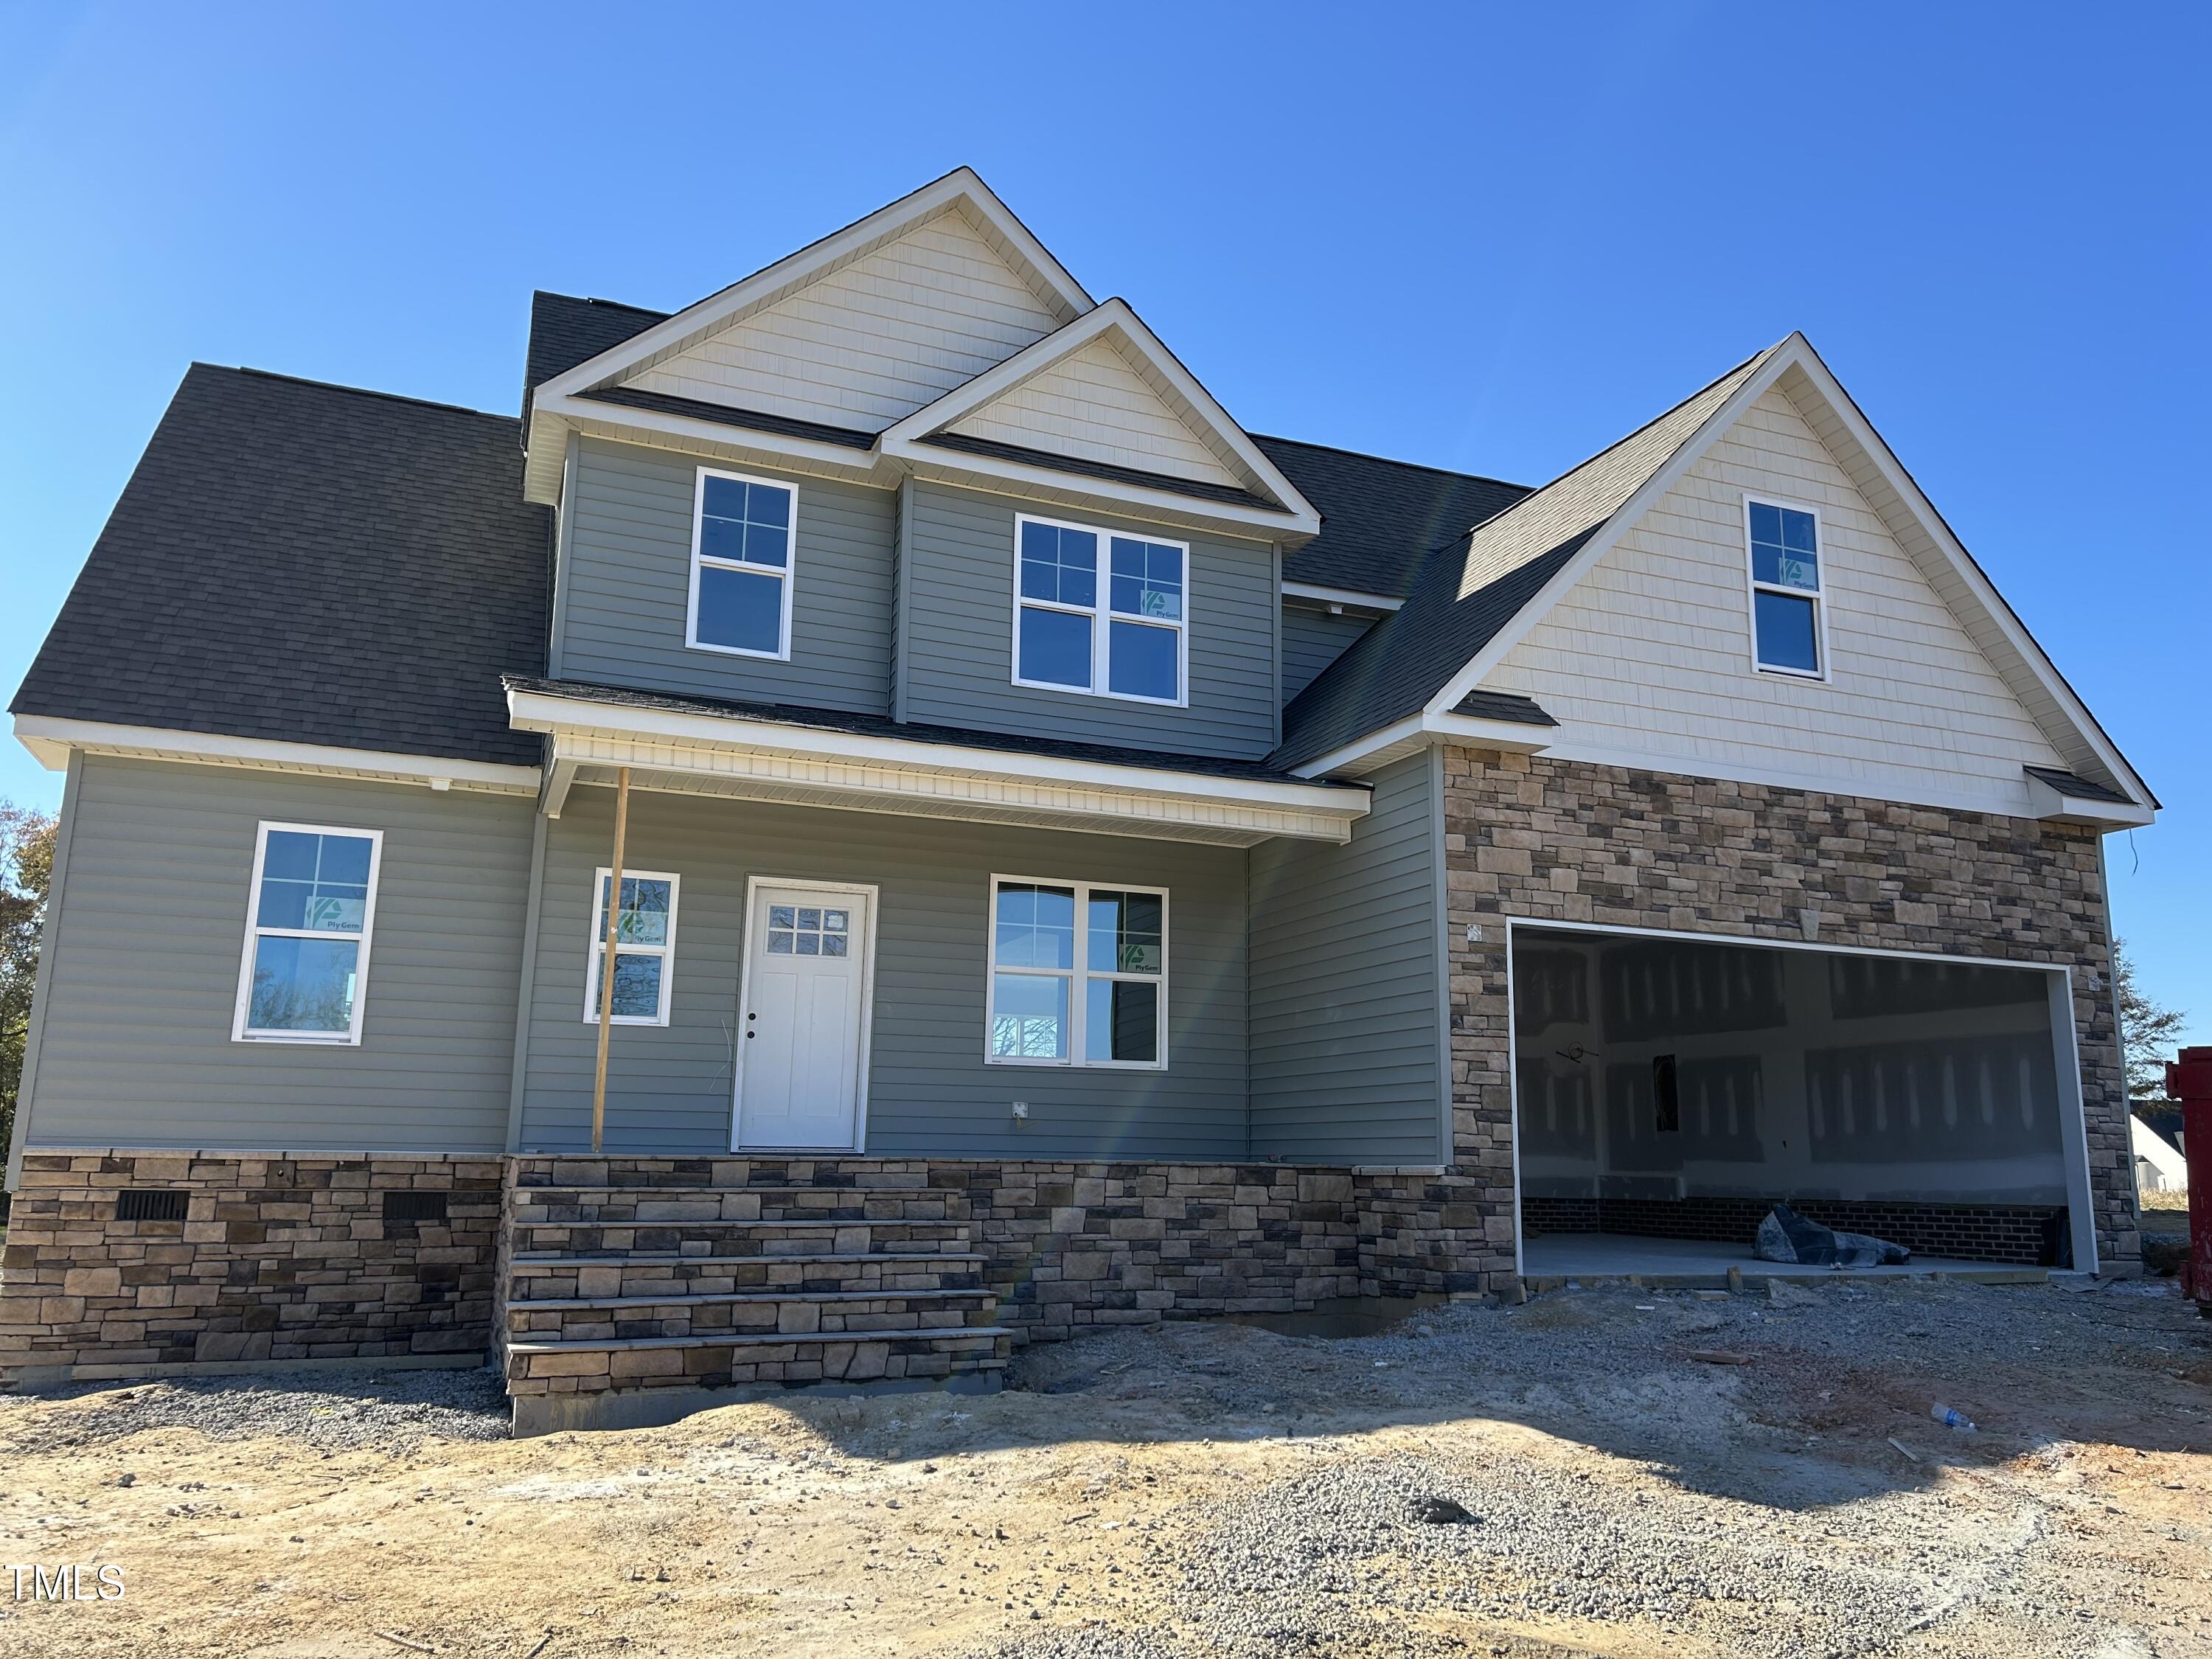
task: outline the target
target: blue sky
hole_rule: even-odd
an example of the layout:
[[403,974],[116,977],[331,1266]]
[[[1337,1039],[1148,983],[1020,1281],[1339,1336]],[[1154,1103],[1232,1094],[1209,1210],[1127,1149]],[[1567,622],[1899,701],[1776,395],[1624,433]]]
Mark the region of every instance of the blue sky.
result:
[[[240,363],[504,411],[516,407],[529,292],[538,286],[674,308],[963,163],[973,164],[1096,295],[1125,295],[1247,427],[1533,483],[1552,476],[1793,327],[1805,330],[2166,803],[2159,826],[2110,841],[2117,914],[2154,994],[2192,1011],[2196,1040],[2212,1042],[2212,806],[2203,641],[2212,600],[2203,521],[2208,246],[2206,9],[1666,4],[1376,9],[1126,6],[1100,14],[1037,7],[623,7],[0,6],[0,678],[15,684],[188,361]],[[10,743],[0,755],[0,794],[52,805],[57,783]]]

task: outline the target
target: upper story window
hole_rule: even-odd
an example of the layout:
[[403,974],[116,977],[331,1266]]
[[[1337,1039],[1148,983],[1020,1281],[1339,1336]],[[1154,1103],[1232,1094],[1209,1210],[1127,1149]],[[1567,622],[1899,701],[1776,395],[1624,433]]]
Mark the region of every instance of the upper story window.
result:
[[1021,685],[1180,706],[1187,702],[1188,546],[1018,514],[1013,683]]
[[380,854],[381,831],[264,823],[259,828],[252,880],[248,924],[234,1018],[234,1040],[357,1044],[361,1039],[367,969]]
[[1828,674],[1818,515],[1813,509],[1746,497],[1754,666],[1757,670],[1823,680]]
[[686,643],[695,648],[781,659],[789,659],[797,492],[789,485],[702,468],[698,471]]
[[1165,1067],[1166,891],[1157,889],[994,877],[986,1060],[992,1063],[1160,1069]]

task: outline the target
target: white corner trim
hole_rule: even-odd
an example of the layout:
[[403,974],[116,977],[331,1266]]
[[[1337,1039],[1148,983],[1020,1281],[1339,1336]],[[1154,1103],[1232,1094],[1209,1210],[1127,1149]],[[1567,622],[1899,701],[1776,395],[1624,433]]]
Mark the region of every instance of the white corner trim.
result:
[[63,770],[70,750],[135,758],[147,758],[421,784],[437,788],[464,787],[512,793],[537,794],[540,781],[539,769],[420,756],[25,714],[14,717],[16,739],[48,770]]
[[1278,835],[1342,842],[1370,806],[1366,791],[1310,783],[1226,777],[997,750],[967,749],[738,718],[644,708],[509,690],[510,720],[518,728],[552,735],[554,766],[630,766],[697,781],[872,799],[882,809],[957,817],[1025,816],[1085,822],[1090,828],[1197,840],[1254,842]]
[[1044,297],[1067,320],[1092,309],[1090,295],[970,167],[963,167],[690,307],[542,384],[538,394],[557,398],[597,386],[786,296],[845,262],[957,204],[981,220],[1030,265],[1049,291]]
[[1300,599],[1324,605],[1389,612],[1401,609],[1405,602],[1402,599],[1352,590],[1285,580],[1279,586],[1282,598]]
[[[1110,299],[884,430],[878,443],[885,456],[910,459],[914,445],[993,402],[1108,333],[1115,334],[1173,387],[1210,431],[1210,435],[1234,455],[1249,476],[1290,514],[1289,532],[1304,538],[1318,533],[1321,517],[1309,501],[1130,307],[1119,297]],[[963,460],[988,460],[963,454]]]

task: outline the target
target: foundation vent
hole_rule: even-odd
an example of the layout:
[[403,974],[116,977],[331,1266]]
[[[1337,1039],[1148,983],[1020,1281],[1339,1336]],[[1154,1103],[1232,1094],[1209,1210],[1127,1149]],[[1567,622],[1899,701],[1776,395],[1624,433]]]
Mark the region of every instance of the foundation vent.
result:
[[383,1218],[386,1223],[444,1223],[447,1218],[447,1194],[442,1191],[392,1190],[383,1194]]
[[183,1189],[133,1188],[122,1190],[117,1194],[115,1219],[124,1222],[182,1222],[187,1218],[189,1194]]

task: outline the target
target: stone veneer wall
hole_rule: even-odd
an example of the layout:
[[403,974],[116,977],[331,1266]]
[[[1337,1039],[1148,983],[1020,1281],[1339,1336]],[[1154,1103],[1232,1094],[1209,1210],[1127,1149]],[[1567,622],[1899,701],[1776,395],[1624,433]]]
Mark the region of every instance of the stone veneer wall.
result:
[[[363,1359],[483,1352],[489,1344],[501,1179],[500,1158],[172,1152],[26,1153],[0,1264],[0,1384],[58,1379],[61,1367],[161,1367],[211,1362]],[[185,1191],[188,1212],[184,1221],[118,1221],[118,1193],[148,1188]],[[388,1191],[447,1193],[447,1222],[385,1221],[384,1197]]]
[[1448,1267],[1482,1288],[1500,1288],[1511,1273],[1512,1114],[1505,919],[1573,921],[1712,934],[1716,939],[1806,940],[1802,911],[1819,912],[1816,943],[1975,956],[2026,963],[2065,963],[2070,971],[2095,1225],[2103,1272],[2131,1272],[2141,1264],[2098,836],[2084,827],[1470,749],[1447,748],[1443,759],[1455,1158],[1448,1184],[1460,1194],[1459,1221],[1432,1236],[1429,1280]]
[[1288,1165],[1073,1162],[931,1162],[927,1164],[929,1185],[964,1194],[976,1249],[989,1258],[985,1282],[1000,1294],[999,1319],[1029,1340],[1056,1340],[1089,1325],[1239,1313],[1304,1311],[1320,1302],[1373,1291],[1372,1231],[1362,1219],[1361,1191],[1374,1177]]

